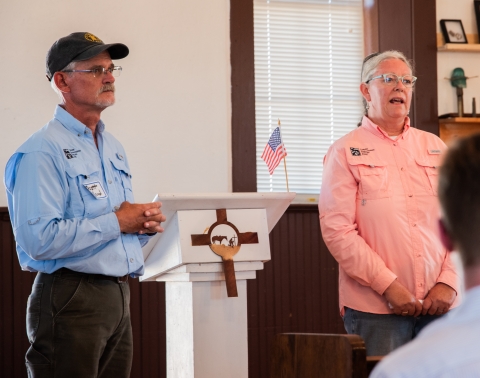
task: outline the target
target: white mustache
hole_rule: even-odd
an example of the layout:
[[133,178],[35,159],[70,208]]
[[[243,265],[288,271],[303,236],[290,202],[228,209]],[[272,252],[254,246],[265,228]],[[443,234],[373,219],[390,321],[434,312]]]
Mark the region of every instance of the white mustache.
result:
[[115,92],[115,88],[114,84],[107,84],[105,85],[101,88],[100,89],[98,93],[99,94],[103,93],[101,92],[110,91]]

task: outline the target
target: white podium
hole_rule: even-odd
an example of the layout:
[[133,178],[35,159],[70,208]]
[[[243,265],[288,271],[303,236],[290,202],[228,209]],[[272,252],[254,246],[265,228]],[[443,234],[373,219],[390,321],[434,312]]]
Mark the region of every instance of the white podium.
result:
[[[296,193],[222,193],[218,194],[159,194],[163,212],[167,217],[164,233],[158,235],[144,247],[145,272],[140,281],[165,281],[166,288],[167,378],[214,378],[219,377],[248,378],[247,307],[246,279],[255,279],[257,270],[263,269],[263,263],[270,260],[269,234],[294,198]],[[224,268],[227,272],[228,294],[225,279]]]

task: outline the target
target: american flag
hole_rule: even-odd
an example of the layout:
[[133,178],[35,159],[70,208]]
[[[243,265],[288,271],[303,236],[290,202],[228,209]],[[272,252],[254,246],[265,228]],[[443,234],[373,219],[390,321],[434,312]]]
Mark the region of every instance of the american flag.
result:
[[272,175],[275,169],[279,164],[282,158],[288,155],[287,154],[285,147],[282,141],[279,127],[276,127],[271,135],[267,144],[263,152],[261,157],[267,164],[270,175]]

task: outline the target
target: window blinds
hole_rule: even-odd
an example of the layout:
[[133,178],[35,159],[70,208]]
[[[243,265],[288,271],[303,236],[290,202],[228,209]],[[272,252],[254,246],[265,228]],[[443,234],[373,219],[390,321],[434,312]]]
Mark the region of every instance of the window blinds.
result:
[[286,159],[290,191],[308,194],[319,194],[323,167],[323,158],[329,147],[334,141],[356,127],[363,113],[359,90],[361,65],[363,58],[363,29],[362,0],[339,1],[331,0],[306,1],[254,0],[255,93],[256,117],[257,190],[261,192],[270,191],[287,191],[283,160],[271,177],[265,163],[260,157],[271,133],[280,118],[282,136],[288,155]]

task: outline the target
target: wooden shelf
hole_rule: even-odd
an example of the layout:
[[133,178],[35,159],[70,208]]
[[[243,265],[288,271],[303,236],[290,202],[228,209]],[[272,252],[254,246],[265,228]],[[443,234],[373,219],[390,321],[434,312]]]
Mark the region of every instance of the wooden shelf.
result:
[[480,44],[462,44],[448,43],[437,47],[437,51],[442,52],[480,52]]
[[441,33],[437,33],[437,51],[440,52],[480,52],[480,46],[479,39],[477,34],[468,34],[466,35],[468,43],[464,44],[452,43],[445,43],[443,37]]
[[439,119],[439,135],[442,140],[447,144],[449,144],[456,139],[471,135],[472,134],[480,132],[480,118],[466,117],[454,117],[450,118]]
[[443,118],[439,119],[439,123],[442,124],[462,123],[479,123],[480,125],[480,118],[468,117],[453,117],[449,118]]

